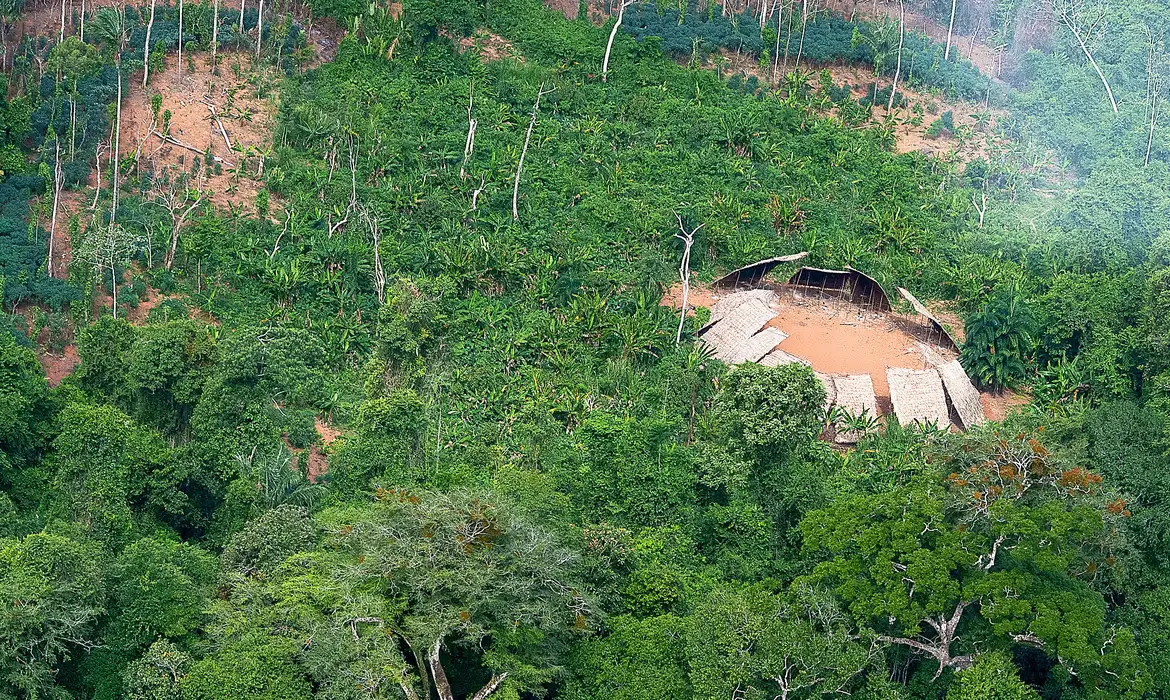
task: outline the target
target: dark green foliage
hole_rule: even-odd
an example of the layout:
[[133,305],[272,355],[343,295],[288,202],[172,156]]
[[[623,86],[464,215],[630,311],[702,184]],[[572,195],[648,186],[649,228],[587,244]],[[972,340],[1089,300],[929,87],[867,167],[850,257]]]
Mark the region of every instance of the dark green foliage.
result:
[[1009,657],[1001,652],[981,653],[972,667],[958,674],[955,682],[947,691],[946,700],[1039,700],[1040,697],[1035,690],[1023,683],[1018,677],[1016,668]]
[[[1067,35],[1052,37],[1059,56],[1031,55],[1001,76],[1024,87],[1014,95],[910,30],[901,79],[921,91],[879,124],[869,108],[888,101],[899,27],[813,12],[806,26],[759,27],[754,9],[726,18],[715,3],[640,3],[628,9],[605,84],[598,79],[609,25],[565,21],[537,0],[379,3],[314,0],[313,17],[333,16],[347,31],[337,48],[315,31],[316,46],[335,58],[297,75],[223,64],[278,106],[271,149],[230,154],[252,182],[192,215],[172,271],[128,255],[118,296],[125,306],[165,293],[146,321],[91,320],[95,289],[45,275],[47,203],[58,145],[67,188],[82,187],[109,122],[120,30],[124,89],[182,39],[188,56],[210,44],[210,3],[187,3],[181,33],[175,3],[159,4],[148,48],[142,6],[103,8],[86,27],[91,45],[31,38],[19,48],[0,119],[0,261],[5,311],[0,343],[0,539],[0,697],[165,699],[448,697],[433,687],[446,675],[454,698],[644,699],[850,697],[871,699],[1134,698],[1166,691],[1166,452],[1170,410],[1169,173],[1160,121],[1145,165],[1145,45],[1138,23],[1160,17],[1156,7],[1118,10],[1093,48],[1122,99],[1116,120]],[[678,224],[696,233],[692,284],[765,257],[808,251],[807,265],[856,268],[967,316],[966,366],[989,387],[1031,384],[1032,403],[1003,426],[956,436],[885,425],[848,451],[822,444],[824,389],[808,367],[723,366],[695,338],[709,311],[679,319],[662,297],[678,280]],[[165,233],[166,213],[144,198],[157,174],[125,158],[118,221],[130,236]],[[286,7],[266,5],[263,63],[291,70],[309,53]],[[48,390],[33,352],[64,351],[66,305],[82,365],[58,390]],[[220,48],[253,52],[257,13],[221,6]],[[892,152],[905,127],[933,123],[946,159]],[[837,62],[876,69],[863,86],[841,86],[807,68]],[[990,12],[995,41],[1007,40],[1021,4],[1008,0]],[[513,217],[511,191],[530,122],[534,123]],[[1056,149],[997,141],[998,128]],[[74,238],[89,224],[85,207],[70,208]],[[475,154],[464,156],[469,116],[478,124]],[[771,58],[790,74],[768,85]],[[921,9],[937,18],[950,4],[931,0]],[[731,56],[760,70],[722,70]],[[960,7],[959,27],[974,27],[971,7]],[[946,97],[967,97],[970,117]]]
[[968,322],[961,358],[965,369],[982,387],[998,391],[1016,386],[1025,378],[1027,371],[1027,361],[1033,347],[1034,321],[1030,310],[1025,301],[1007,292],[1000,292],[989,300]]
[[661,39],[661,50],[676,57],[689,57],[696,48],[701,56],[724,49],[738,53],[757,54],[764,48],[758,21],[746,11],[740,15],[725,17],[720,12],[710,13],[705,9],[700,9],[699,3],[689,0],[686,12],[681,14],[676,7],[657,8],[654,3],[644,2],[636,4],[626,12],[622,29],[641,41],[650,36]]
[[54,534],[42,533],[28,536],[21,540],[0,540],[0,608],[4,611],[0,618],[0,691],[11,697],[44,697],[54,693],[54,671],[65,658],[81,651],[81,645],[90,634],[95,622],[103,613],[103,571],[97,545]]
[[[41,368],[34,354],[29,350],[16,344],[12,336],[0,332],[0,453],[13,460],[21,460],[34,455],[44,442],[44,421],[48,419],[50,407],[47,388]],[[0,484],[4,477],[0,475]]]
[[311,549],[317,540],[317,529],[304,509],[289,505],[282,505],[264,513],[246,526],[244,530],[234,535],[224,550],[222,557],[223,569],[230,575],[250,576],[256,573],[271,573],[293,554]]

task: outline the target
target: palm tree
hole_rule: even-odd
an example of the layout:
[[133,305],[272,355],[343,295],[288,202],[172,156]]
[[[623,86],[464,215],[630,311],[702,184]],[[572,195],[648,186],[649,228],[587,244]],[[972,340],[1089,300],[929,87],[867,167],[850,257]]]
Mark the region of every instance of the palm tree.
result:
[[1032,347],[1031,329],[1033,321],[1030,309],[1017,295],[1009,292],[1000,292],[983,306],[966,325],[966,341],[962,349],[960,358],[965,368],[983,386],[999,392],[1013,386],[1025,376],[1027,371],[1026,359]]
[[307,469],[297,459],[295,465],[291,452],[283,445],[278,445],[273,449],[254,449],[249,456],[237,455],[236,459],[242,478],[256,480],[257,488],[269,508],[287,504],[298,505],[311,510],[325,496],[326,490],[323,485],[314,484],[309,480]]
[[116,219],[118,200],[118,182],[120,153],[119,149],[122,87],[121,57],[129,38],[129,28],[124,8],[111,8],[107,7],[100,10],[95,20],[96,32],[105,52],[113,52],[117,76],[117,95],[114,140],[114,145],[112,154],[113,172],[111,185],[112,189],[112,205],[110,217],[111,225]]

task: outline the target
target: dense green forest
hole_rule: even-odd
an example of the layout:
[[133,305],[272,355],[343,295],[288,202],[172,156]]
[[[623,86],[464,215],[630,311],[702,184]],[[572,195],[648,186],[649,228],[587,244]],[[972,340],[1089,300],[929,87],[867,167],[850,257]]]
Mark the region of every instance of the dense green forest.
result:
[[[0,2],[0,699],[267,700],[326,698],[630,700],[816,698],[980,700],[1170,698],[1170,134],[1163,125],[1170,88],[1170,3],[928,0],[906,7],[1014,55],[1000,75],[986,75],[955,47],[896,21],[813,2],[583,2],[575,21],[535,0],[334,0],[230,6],[217,0],[70,3]],[[985,391],[1025,397],[1008,417],[962,434],[885,424],[848,450],[823,442],[825,388],[805,365],[725,367],[696,338],[708,311],[685,318],[661,300],[678,277],[687,232],[694,232],[694,284],[763,258],[807,251],[810,266],[859,269],[961,318],[963,365]],[[232,150],[192,147],[187,109]],[[925,129],[940,155],[898,148],[909,128]],[[942,157],[956,140],[982,145],[972,158]],[[847,66],[870,76],[847,87],[832,71]],[[266,131],[262,147],[240,141],[250,127]],[[73,356],[66,378],[45,371]]]

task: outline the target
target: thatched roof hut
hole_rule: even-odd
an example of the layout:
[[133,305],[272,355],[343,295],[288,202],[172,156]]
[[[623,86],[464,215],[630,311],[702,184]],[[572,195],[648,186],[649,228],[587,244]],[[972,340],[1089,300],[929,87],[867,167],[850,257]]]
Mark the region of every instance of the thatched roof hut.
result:
[[986,422],[980,393],[975,387],[959,361],[955,360],[937,368],[951,405],[962,424],[962,429],[969,430]]
[[939,345],[950,348],[957,352],[960,350],[959,345],[938,319],[910,292],[904,288],[899,287],[898,292],[914,309],[918,314],[926,318],[931,327],[932,331],[938,333]]
[[934,424],[941,428],[951,425],[945,390],[939,373],[933,369],[919,371],[899,368],[887,368],[887,377],[894,411],[900,423],[905,426],[917,423],[924,425]]
[[836,270],[808,267],[801,267],[789,280],[787,285],[817,290],[822,293],[828,293],[865,307],[878,311],[891,311],[892,307],[888,296],[883,287],[873,278],[849,266],[844,270]]
[[721,288],[736,287],[742,285],[754,286],[759,284],[774,268],[782,264],[796,262],[807,257],[809,252],[802,252],[796,254],[765,259],[737,269],[714,281],[712,286],[717,289]]

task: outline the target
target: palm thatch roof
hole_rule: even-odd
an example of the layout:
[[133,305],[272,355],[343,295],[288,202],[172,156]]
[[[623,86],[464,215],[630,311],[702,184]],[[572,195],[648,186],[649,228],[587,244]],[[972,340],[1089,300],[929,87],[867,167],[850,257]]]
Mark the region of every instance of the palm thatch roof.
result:
[[950,402],[962,424],[962,428],[968,430],[982,424],[986,421],[980,394],[973,384],[959,361],[955,360],[937,368]]
[[722,315],[720,319],[700,332],[703,343],[712,349],[713,354],[716,358],[728,363],[759,360],[787,336],[774,329],[767,329],[774,332],[762,334],[760,339],[754,337],[778,314],[758,298],[753,295]]
[[717,288],[735,287],[744,284],[752,286],[760,283],[772,269],[782,264],[795,262],[807,257],[809,252],[802,252],[796,254],[765,259],[737,269],[714,281],[712,287]]
[[946,427],[951,424],[945,390],[938,371],[931,369],[921,371],[898,368],[887,368],[887,377],[894,411],[900,423],[905,426],[917,423],[923,425],[935,424],[939,427]]
[[918,314],[926,318],[934,331],[938,332],[939,336],[939,345],[947,347],[959,352],[960,346],[937,318],[910,292],[904,288],[899,287],[898,292],[914,309]]

